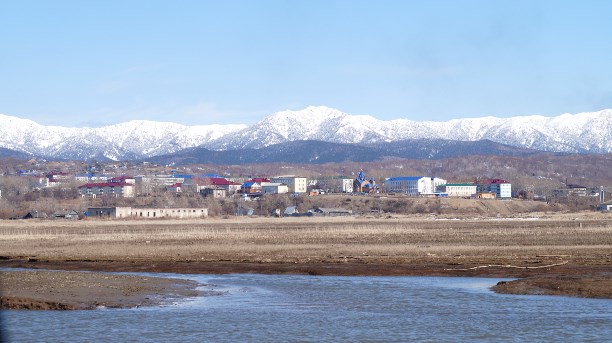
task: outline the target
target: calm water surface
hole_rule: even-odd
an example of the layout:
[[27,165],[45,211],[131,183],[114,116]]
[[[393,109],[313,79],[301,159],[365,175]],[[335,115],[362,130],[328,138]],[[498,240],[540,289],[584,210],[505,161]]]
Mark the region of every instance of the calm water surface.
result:
[[200,342],[214,341],[235,342],[313,342],[318,341],[359,342],[454,342],[461,341],[478,342],[612,342],[612,301],[563,297],[498,295],[488,289],[502,279],[433,277],[335,277],[237,274],[233,275],[175,275],[171,276],[197,280],[210,295],[162,307],[130,309],[103,309],[91,311],[2,311],[2,323],[5,339],[14,342]]

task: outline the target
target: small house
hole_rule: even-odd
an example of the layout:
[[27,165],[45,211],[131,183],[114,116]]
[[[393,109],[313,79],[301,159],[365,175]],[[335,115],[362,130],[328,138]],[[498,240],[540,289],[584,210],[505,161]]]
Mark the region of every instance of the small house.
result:
[[261,183],[250,181],[251,182],[246,182],[242,184],[241,191],[244,194],[246,194],[261,193],[262,191]]
[[612,211],[612,201],[607,201],[609,202],[602,203],[597,206],[597,211],[605,212]]
[[476,198],[479,199],[495,199],[496,197],[496,193],[492,192],[477,192],[476,194]]
[[48,217],[47,213],[38,211],[37,210],[33,210],[25,214],[25,215],[13,218],[14,219],[43,219],[48,218]]
[[52,214],[51,217],[57,219],[71,219],[73,220],[78,219],[79,215],[77,211],[73,210],[72,210],[62,209],[64,210],[57,211]]
[[286,216],[298,215],[299,213],[297,209],[297,206],[289,206],[284,210],[283,215]]

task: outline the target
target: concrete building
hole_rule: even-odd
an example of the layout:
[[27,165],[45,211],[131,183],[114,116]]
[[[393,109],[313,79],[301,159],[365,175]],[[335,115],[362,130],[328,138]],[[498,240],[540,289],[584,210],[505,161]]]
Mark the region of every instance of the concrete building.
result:
[[204,178],[188,178],[183,182],[182,187],[186,193],[201,193],[204,189],[212,186],[208,179]]
[[123,218],[127,218],[131,217],[131,207],[90,207],[86,213],[86,216],[90,218],[105,218],[114,219]]
[[66,188],[70,187],[71,181],[74,180],[74,176],[68,173],[62,172],[52,172],[45,176],[46,180],[42,180],[40,181],[43,187],[61,187]]
[[106,182],[104,183],[89,183],[78,187],[79,194],[83,197],[89,197],[93,198],[100,197],[135,197],[135,185],[122,182]]
[[569,184],[568,184],[566,188],[554,189],[553,192],[553,196],[558,197],[585,197],[591,193],[587,191],[587,187],[581,185]]
[[229,194],[235,194],[240,191],[241,185],[241,184],[236,182],[230,181],[224,178],[210,178],[210,182],[212,186],[224,188],[227,192]]
[[477,186],[477,193],[494,193],[497,199],[511,199],[512,195],[511,183],[505,180],[499,179],[489,179],[487,180],[478,180],[476,184]]
[[184,192],[188,192],[201,193],[203,189],[210,188],[224,188],[227,194],[234,194],[240,191],[241,183],[230,181],[224,178],[218,177],[210,178],[192,178],[186,179],[183,185]]
[[263,182],[261,184],[261,192],[265,194],[284,194],[289,192],[289,186],[283,183]]
[[308,183],[307,178],[303,177],[295,176],[279,176],[277,177],[270,178],[270,182],[275,183],[281,183],[287,185],[290,193],[307,193],[307,185]]
[[211,186],[210,186],[206,188],[203,188],[200,190],[200,194],[205,197],[221,198],[225,198],[227,195],[227,190],[221,187]]
[[471,197],[477,193],[477,186],[473,184],[467,183],[458,183],[456,184],[444,184],[437,187],[437,191],[448,194],[449,197]]
[[91,183],[98,183],[107,182],[112,178],[107,175],[102,174],[84,173],[78,173],[80,174],[75,174],[74,178],[76,183],[78,184]]
[[149,176],[142,175],[134,177],[136,188],[136,192],[139,194],[148,194],[156,190],[164,189],[169,186],[179,183],[183,184],[182,183],[186,180],[183,178],[168,176],[158,176],[160,175],[153,176]]
[[140,219],[163,218],[199,218],[208,216],[208,208],[132,208],[131,214],[132,218]]
[[182,193],[183,185],[182,183],[177,183],[166,187],[166,191],[167,191],[171,193]]
[[125,176],[125,175],[123,176],[119,176],[110,178],[108,181],[111,182],[123,182],[136,185],[136,181],[134,177],[130,176]]
[[385,181],[384,188],[387,193],[399,193],[411,196],[432,195],[436,192],[436,188],[439,186],[447,183],[447,181],[443,179],[433,177],[417,176],[411,177],[397,177],[387,178]]
[[353,193],[353,179],[342,179],[342,192],[345,193]]
[[119,219],[123,218],[142,219],[177,218],[202,218],[208,216],[208,208],[143,208],[121,207],[93,207],[88,209],[87,214],[88,218],[98,218]]

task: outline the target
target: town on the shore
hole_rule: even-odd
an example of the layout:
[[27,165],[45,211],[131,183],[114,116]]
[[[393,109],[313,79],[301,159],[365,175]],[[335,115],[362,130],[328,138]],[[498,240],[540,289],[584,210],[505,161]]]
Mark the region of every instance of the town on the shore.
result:
[[[196,218],[208,216],[211,201],[221,202],[225,214],[278,216],[299,215],[350,215],[352,211],[338,207],[316,207],[298,210],[299,199],[304,197],[338,195],[353,195],[404,198],[455,198],[500,201],[517,199],[547,202],[572,199],[597,199],[595,210],[612,211],[612,202],[606,202],[604,188],[590,188],[580,185],[568,184],[545,195],[522,190],[513,190],[511,181],[500,179],[477,179],[469,181],[450,181],[431,175],[389,176],[380,181],[368,176],[363,170],[355,171],[351,177],[341,175],[315,178],[296,175],[269,176],[265,175],[234,176],[230,177],[213,173],[185,173],[175,170],[165,174],[155,173],[128,174],[121,170],[109,171],[90,170],[84,173],[55,170],[47,171],[32,169],[15,171],[13,181],[16,176],[22,187],[9,187],[5,177],[0,185],[0,199],[34,200],[34,206],[28,210],[17,208],[0,214],[5,219],[50,218]],[[49,213],[41,209],[39,203],[40,194],[62,194],[52,198],[63,206],[69,198],[87,200],[87,208],[53,210]],[[289,201],[277,202],[277,206],[248,206],[249,202],[264,200],[275,196],[284,196]],[[166,201],[147,201],[164,194]],[[192,200],[182,201],[166,200],[180,197]]]

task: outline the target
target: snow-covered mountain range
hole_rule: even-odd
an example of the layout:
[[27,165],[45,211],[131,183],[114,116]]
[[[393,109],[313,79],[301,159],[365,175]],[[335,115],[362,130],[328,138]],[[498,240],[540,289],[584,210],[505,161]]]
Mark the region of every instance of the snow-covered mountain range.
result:
[[367,115],[352,115],[324,106],[313,106],[297,111],[283,111],[274,113],[252,125],[219,125],[187,126],[168,122],[134,121],[97,128],[70,128],[40,125],[32,121],[0,114],[0,147],[51,158],[79,159],[104,158],[119,160],[148,157],[176,152],[184,149],[198,146],[215,150],[224,150],[248,148],[260,148],[281,143],[300,140],[314,140],[339,143],[356,143],[365,144],[413,139],[442,139],[464,141],[476,141],[485,139],[509,145],[546,151],[580,153],[612,153],[612,110],[574,114],[565,114],[555,117],[533,116],[523,116],[508,118],[489,117],[451,120],[444,122],[425,121],[421,122],[402,119],[383,121]]
[[84,160],[93,158],[117,160],[133,159],[171,153],[187,148],[197,146],[217,140],[227,134],[245,129],[247,125],[222,125],[188,126],[167,122],[142,121],[138,120],[97,128],[71,128],[55,126],[44,126],[29,120],[0,114],[0,147],[27,153],[33,155],[53,158],[76,159]]

